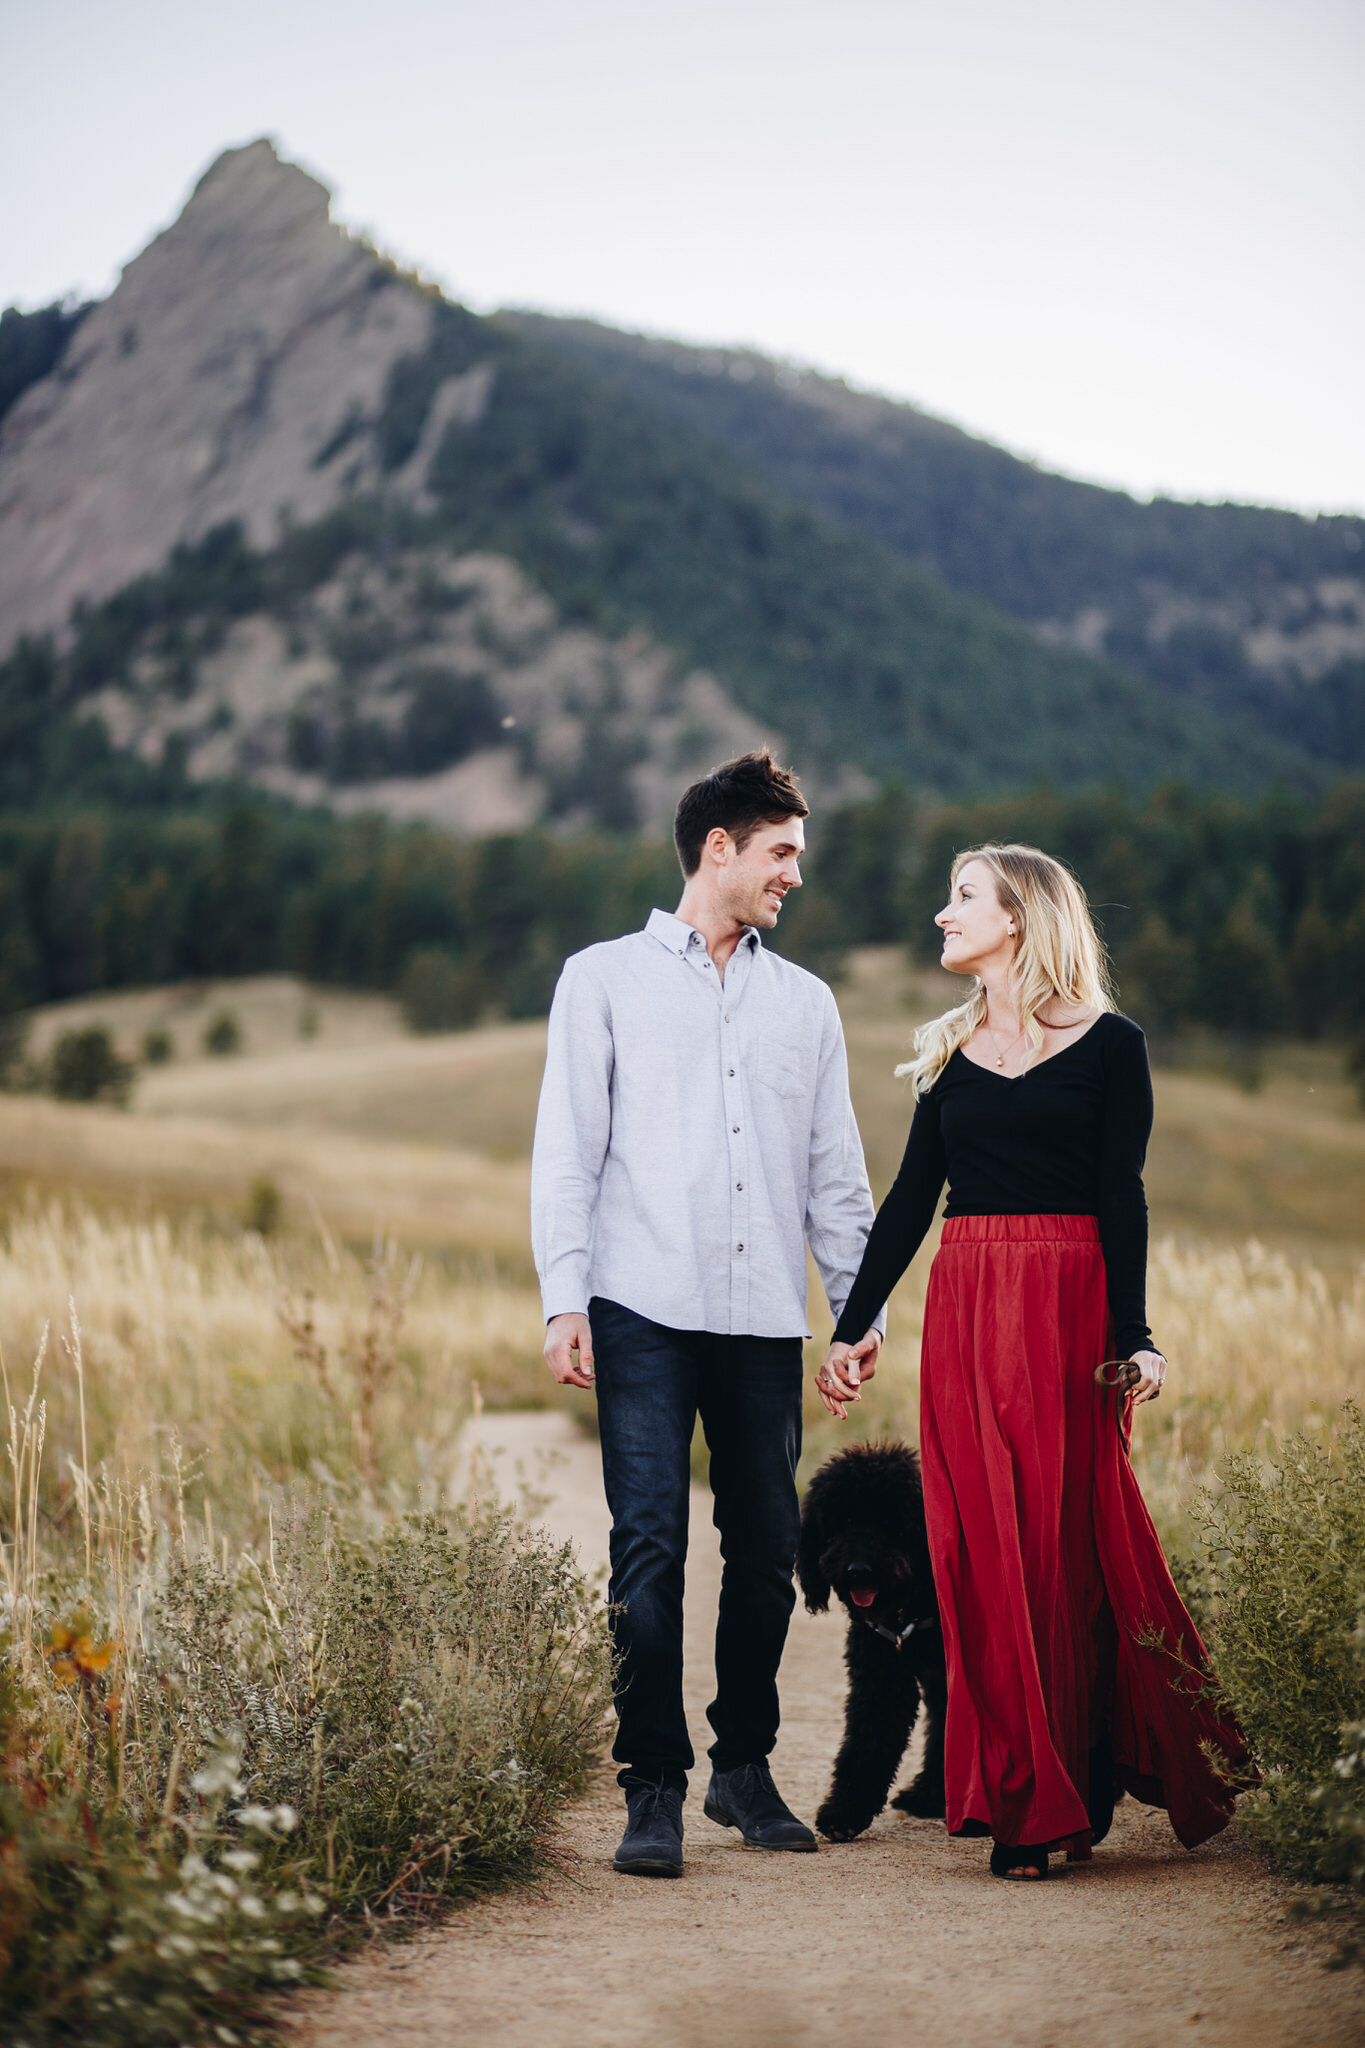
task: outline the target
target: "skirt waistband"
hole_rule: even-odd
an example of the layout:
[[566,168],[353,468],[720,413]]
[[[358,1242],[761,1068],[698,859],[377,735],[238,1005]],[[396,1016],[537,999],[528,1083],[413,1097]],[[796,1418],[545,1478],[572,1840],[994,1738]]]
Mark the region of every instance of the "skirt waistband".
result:
[[1051,1243],[1058,1242],[1098,1243],[1098,1219],[1092,1214],[1005,1214],[1001,1215],[970,1215],[946,1218],[941,1239],[942,1244],[981,1242]]

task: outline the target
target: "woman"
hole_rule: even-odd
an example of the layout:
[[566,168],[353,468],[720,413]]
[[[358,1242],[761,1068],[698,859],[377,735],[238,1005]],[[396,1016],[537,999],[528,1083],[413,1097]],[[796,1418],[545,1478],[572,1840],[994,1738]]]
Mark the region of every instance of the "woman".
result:
[[1085,1861],[1110,1824],[1116,1784],[1168,1812],[1179,1839],[1192,1847],[1228,1824],[1233,1794],[1201,1750],[1243,1764],[1240,1732],[1207,1701],[1205,1650],[1176,1590],[1126,1455],[1133,1409],[1159,1396],[1168,1369],[1145,1321],[1147,1214],[1141,1177],[1153,1108],[1143,1033],[1116,1012],[1084,894],[1066,868],[1033,847],[982,846],[954,862],[950,903],[938,916],[945,968],[977,979],[968,1001],[918,1031],[909,1067],[917,1102],[903,1164],[876,1222],[817,1384],[829,1412],[841,1417],[871,1369],[873,1319],[920,1246],[947,1178],[946,1222],[930,1278],[923,1334],[921,1448],[926,1512],[948,1664],[947,1825],[953,1834],[994,1836],[989,1869],[999,1877],[1042,1879],[1053,1848]]

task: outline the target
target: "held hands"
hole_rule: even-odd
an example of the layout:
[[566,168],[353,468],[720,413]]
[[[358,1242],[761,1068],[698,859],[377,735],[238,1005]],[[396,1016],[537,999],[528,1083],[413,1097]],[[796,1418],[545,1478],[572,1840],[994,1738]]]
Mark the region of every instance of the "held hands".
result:
[[834,1342],[816,1378],[817,1391],[829,1414],[837,1420],[845,1419],[848,1405],[860,1399],[860,1386],[874,1376],[882,1341],[881,1335],[874,1330],[869,1332],[855,1345]]
[[586,1389],[594,1385],[594,1360],[592,1336],[588,1317],[583,1313],[561,1313],[552,1318],[547,1326],[544,1355],[556,1382]]

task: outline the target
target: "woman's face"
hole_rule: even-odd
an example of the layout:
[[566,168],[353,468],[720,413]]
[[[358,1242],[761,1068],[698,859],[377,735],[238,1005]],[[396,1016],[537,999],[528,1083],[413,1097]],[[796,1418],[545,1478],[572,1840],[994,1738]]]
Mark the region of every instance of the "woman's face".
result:
[[993,873],[981,860],[970,860],[959,870],[950,901],[934,920],[943,934],[941,965],[950,972],[981,975],[984,970],[1010,965],[1016,949],[1015,919],[998,901]]

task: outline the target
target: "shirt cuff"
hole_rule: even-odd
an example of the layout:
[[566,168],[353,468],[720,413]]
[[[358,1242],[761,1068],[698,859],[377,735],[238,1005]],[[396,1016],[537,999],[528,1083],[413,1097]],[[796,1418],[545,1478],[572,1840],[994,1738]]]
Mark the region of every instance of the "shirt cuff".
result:
[[542,1284],[542,1300],[544,1319],[547,1325],[556,1315],[568,1313],[588,1314],[587,1284],[565,1278]]

